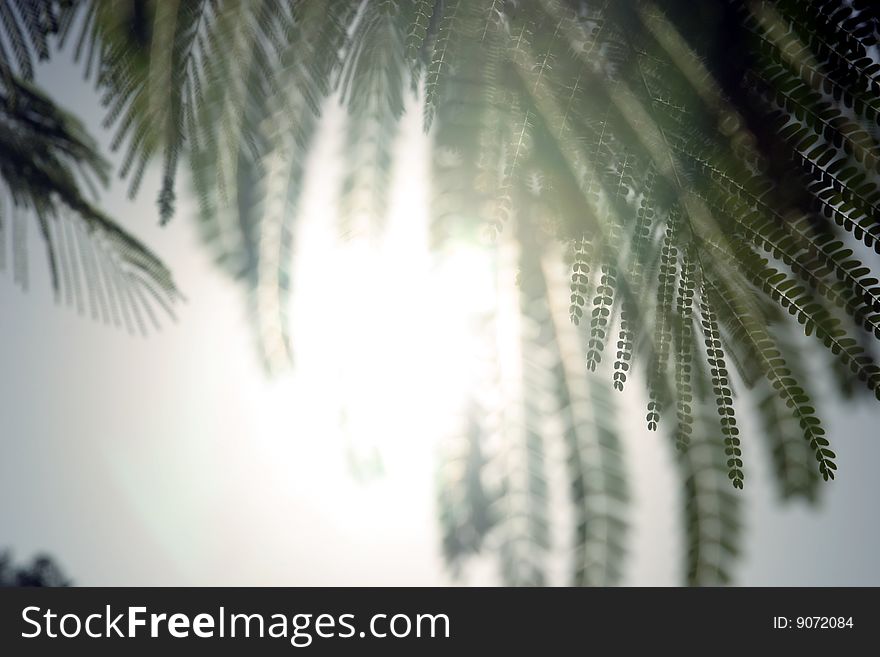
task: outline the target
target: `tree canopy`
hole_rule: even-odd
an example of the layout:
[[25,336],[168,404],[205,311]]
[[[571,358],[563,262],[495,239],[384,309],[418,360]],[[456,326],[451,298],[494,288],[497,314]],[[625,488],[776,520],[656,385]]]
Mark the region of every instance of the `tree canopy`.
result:
[[[880,286],[873,270],[879,250],[880,10],[869,0],[680,1],[668,0],[535,0],[167,1],[70,2],[39,0],[0,4],[0,178],[10,194],[19,233],[29,211],[45,240],[56,290],[79,289],[80,271],[92,304],[133,324],[155,301],[169,309],[177,293],[166,266],[81,193],[88,179],[104,183],[109,169],[78,122],[32,85],[34,63],[68,42],[106,105],[106,123],[121,154],[119,172],[135,195],[148,162],[161,160],[163,173],[157,216],[163,222],[174,216],[175,189],[183,161],[199,199],[202,230],[218,261],[250,289],[260,347],[270,370],[289,365],[291,263],[307,156],[327,99],[336,96],[347,110],[345,176],[340,192],[340,231],[381,232],[388,202],[392,147],[408,93],[418,94],[432,142],[432,231],[437,252],[489,232],[514,286],[522,319],[514,390],[504,409],[485,409],[475,397],[467,430],[450,442],[438,475],[445,554],[453,567],[483,549],[497,555],[507,584],[544,584],[549,553],[548,448],[555,443],[564,451],[572,526],[572,584],[608,584],[618,580],[625,540],[626,476],[612,400],[639,367],[648,388],[645,427],[667,433],[680,470],[688,550],[685,567],[689,584],[727,582],[740,539],[739,497],[750,472],[737,421],[738,389],[754,398],[782,496],[813,500],[820,480],[833,480],[838,466],[808,384],[802,336],[813,336],[843,392],[860,389],[880,399],[880,372],[873,355],[880,332]],[[567,267],[568,289],[559,297],[559,266]]]

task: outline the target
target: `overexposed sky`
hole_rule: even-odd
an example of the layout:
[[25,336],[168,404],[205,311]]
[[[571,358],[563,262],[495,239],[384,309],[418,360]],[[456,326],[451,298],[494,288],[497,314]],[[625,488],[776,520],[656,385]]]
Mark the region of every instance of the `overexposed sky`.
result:
[[[259,584],[445,584],[434,510],[434,438],[444,420],[444,376],[459,367],[454,303],[446,307],[453,319],[435,318],[419,296],[418,282],[434,280],[424,272],[427,151],[417,112],[405,116],[391,220],[393,238],[377,253],[350,245],[332,246],[334,176],[338,171],[340,112],[331,110],[313,159],[313,179],[307,192],[296,281],[295,323],[298,370],[268,381],[258,361],[243,292],[214,266],[198,235],[184,169],[178,187],[178,212],[169,227],[159,229],[155,207],[159,171],[151,169],[135,202],[125,198],[126,183],[115,183],[102,197],[102,206],[164,258],[189,301],[179,308],[179,322],[144,340],[53,305],[40,242],[32,229],[31,290],[22,294],[8,273],[0,277],[0,363],[0,411],[3,449],[0,453],[0,546],[11,546],[20,560],[41,549],[52,553],[77,583],[90,585]],[[839,458],[840,474],[819,511],[777,506],[763,452],[743,419],[749,471],[746,491],[746,555],[737,571],[739,584],[880,584],[880,532],[877,521],[880,404],[825,404],[826,425]],[[626,584],[678,584],[680,533],[674,462],[663,437],[643,429],[644,403],[636,380],[622,398],[623,433],[634,496],[631,517],[633,540]],[[60,58],[40,71],[39,82],[87,123],[105,146],[110,139],[100,127],[102,112],[78,68]],[[478,264],[465,257],[447,278],[449,298],[479,303]],[[383,451],[385,474],[364,482],[352,474],[351,454],[368,453],[374,445]],[[345,436],[338,427],[339,396],[353,400],[354,436]],[[346,284],[351,307],[344,316],[333,293]],[[359,282],[326,255],[360,266]],[[413,379],[415,365],[438,376]]]

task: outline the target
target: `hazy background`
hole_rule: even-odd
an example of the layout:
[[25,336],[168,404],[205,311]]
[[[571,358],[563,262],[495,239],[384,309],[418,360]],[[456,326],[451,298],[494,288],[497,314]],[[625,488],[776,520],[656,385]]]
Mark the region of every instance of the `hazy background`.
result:
[[[169,227],[159,229],[155,204],[159,175],[151,170],[136,201],[126,199],[126,183],[117,182],[102,196],[102,206],[158,253],[171,268],[188,301],[178,308],[179,321],[144,340],[54,305],[40,241],[31,229],[30,289],[26,294],[13,285],[10,272],[0,277],[0,428],[0,546],[11,546],[20,560],[39,550],[53,554],[76,583],[86,585],[313,585],[328,584],[429,585],[449,583],[440,558],[434,508],[433,444],[419,435],[419,423],[403,431],[408,414],[381,417],[399,438],[384,443],[385,475],[363,483],[352,476],[346,443],[325,403],[334,381],[318,379],[322,347],[311,350],[306,334],[298,348],[313,355],[297,373],[267,381],[257,359],[243,291],[213,266],[209,251],[200,243],[184,168],[178,184],[178,212]],[[842,405],[826,394],[822,408],[840,469],[819,510],[778,505],[763,452],[749,436],[750,422],[745,418],[745,448],[751,465],[744,497],[746,523],[745,556],[736,572],[741,585],[880,585],[878,512],[880,452],[880,404]],[[643,429],[644,405],[636,384],[623,396],[624,438],[635,500],[630,517],[633,537],[626,584],[669,585],[680,583],[679,509],[673,460],[663,437]],[[85,121],[106,147],[110,135],[99,127],[103,114],[80,69],[60,57],[40,71],[38,82]],[[399,169],[409,175],[394,197],[399,216],[411,216],[425,189],[413,189],[412,180],[427,169],[426,151],[417,116],[406,117]],[[333,186],[312,182],[306,203],[307,222],[314,227],[331,220]],[[307,280],[300,285],[311,326],[331,328],[336,319],[319,304],[327,288]],[[313,170],[332,171],[339,147],[332,111],[313,162]],[[377,352],[376,363],[396,354]]]

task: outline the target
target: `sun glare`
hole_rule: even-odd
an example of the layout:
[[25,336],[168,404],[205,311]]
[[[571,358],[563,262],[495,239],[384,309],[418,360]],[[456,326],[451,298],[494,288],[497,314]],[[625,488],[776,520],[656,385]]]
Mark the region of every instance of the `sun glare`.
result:
[[[332,207],[333,189],[315,191],[306,207],[297,239],[291,324],[295,364],[294,378],[301,383],[299,405],[322,409],[307,432],[322,435],[334,432],[349,446],[357,470],[390,467],[414,440],[429,449],[445,431],[451,431],[476,377],[475,367],[481,340],[480,317],[491,310],[495,301],[493,262],[489,249],[477,244],[453,244],[439,256],[429,249],[428,228],[427,139],[422,133],[418,113],[407,114],[401,133],[389,215],[384,227],[368,236],[340,235]],[[328,184],[326,174],[319,184]],[[326,152],[316,157],[329,159]]]

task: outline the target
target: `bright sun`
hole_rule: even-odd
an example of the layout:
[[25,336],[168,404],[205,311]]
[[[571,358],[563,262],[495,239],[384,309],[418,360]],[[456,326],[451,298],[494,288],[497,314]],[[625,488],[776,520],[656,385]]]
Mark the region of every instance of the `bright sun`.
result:
[[428,142],[421,130],[419,113],[410,111],[403,121],[389,216],[380,236],[340,236],[332,203],[335,193],[332,174],[335,130],[318,146],[312,170],[322,170],[322,177],[311,182],[297,239],[291,324],[296,376],[321,435],[333,431],[350,447],[356,466],[371,469],[378,454],[386,464],[404,446],[415,441],[432,445],[453,426],[474,384],[483,335],[479,318],[492,311],[495,300],[495,273],[490,250],[477,244],[455,244],[440,257],[429,250]]

